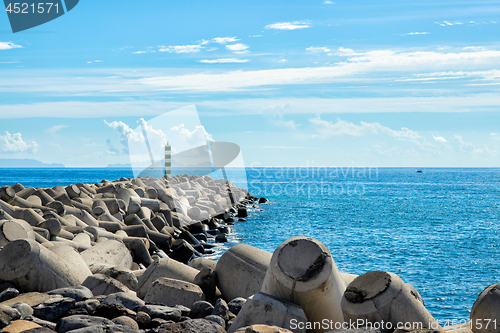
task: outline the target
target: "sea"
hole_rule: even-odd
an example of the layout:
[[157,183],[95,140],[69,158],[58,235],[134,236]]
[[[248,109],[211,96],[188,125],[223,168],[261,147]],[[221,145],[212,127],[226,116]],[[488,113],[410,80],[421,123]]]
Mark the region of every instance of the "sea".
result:
[[[500,282],[500,168],[410,168],[318,167],[270,167],[226,169],[226,177],[236,185],[247,188],[253,196],[269,198],[269,203],[249,208],[249,216],[246,222],[236,222],[228,243],[223,249],[241,243],[247,244],[272,252],[280,243],[294,236],[309,236],[317,239],[326,245],[340,271],[357,274],[375,270],[389,271],[398,275],[406,282],[412,284],[421,294],[428,310],[443,325],[468,321],[471,307],[479,294],[488,285]],[[91,183],[133,176],[132,170],[125,168],[45,168],[41,169],[0,169],[0,186],[21,183],[25,186],[42,187],[62,186],[81,182]],[[223,178],[222,169],[209,176]]]

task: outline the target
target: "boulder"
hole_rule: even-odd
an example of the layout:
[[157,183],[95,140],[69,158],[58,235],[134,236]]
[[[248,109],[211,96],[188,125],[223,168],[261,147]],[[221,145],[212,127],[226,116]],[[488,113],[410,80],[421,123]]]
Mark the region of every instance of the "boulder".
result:
[[197,333],[201,332],[206,333],[224,333],[226,332],[224,328],[212,321],[207,320],[203,319],[192,319],[181,322],[170,324],[165,324],[161,326],[159,332],[164,333],[175,333],[179,332],[186,333]]

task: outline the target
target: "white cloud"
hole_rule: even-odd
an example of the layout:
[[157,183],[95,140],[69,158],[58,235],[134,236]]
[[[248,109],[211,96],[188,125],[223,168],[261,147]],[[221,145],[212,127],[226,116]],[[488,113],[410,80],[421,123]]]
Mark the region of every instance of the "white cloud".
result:
[[408,33],[403,33],[399,35],[401,36],[416,35],[426,35],[430,33],[428,32],[412,32]]
[[267,25],[266,26],[265,28],[269,29],[284,30],[292,30],[303,29],[311,27],[312,26],[308,23],[304,21],[294,21],[292,22],[280,22]]
[[30,143],[26,143],[22,138],[21,133],[10,134],[7,130],[4,135],[0,135],[0,143],[2,143],[2,151],[8,153],[32,152],[36,152],[36,151],[39,146],[34,140]]
[[288,121],[283,120],[279,119],[281,120],[275,120],[273,121],[276,126],[283,127],[292,130],[296,130],[300,125],[301,124],[296,124],[294,120],[286,120]]
[[240,39],[235,38],[237,37],[215,37],[217,38],[213,38],[212,41],[213,42],[221,44],[225,44],[227,43],[239,41]]
[[490,136],[495,139],[498,140],[500,140],[500,134],[498,133],[490,133]]
[[322,4],[328,4],[326,5],[334,4],[336,3],[328,0],[326,0],[322,2],[324,3]]
[[262,37],[262,35],[251,35],[248,37],[253,38]]
[[147,51],[135,51],[137,52],[133,52],[133,54],[140,54],[147,53]]
[[[437,24],[441,26],[448,26],[459,25],[463,25],[463,22],[459,22],[459,21],[453,23],[446,21],[441,22],[443,23],[439,22],[434,22]],[[470,21],[472,22],[468,22],[471,23],[475,21]]]
[[227,58],[226,58],[222,58],[218,59],[213,59],[207,60],[209,59],[201,60],[198,62],[211,64],[222,63],[245,63],[249,61],[248,59]]
[[279,62],[284,63],[289,61],[286,59],[281,59],[277,61]]
[[309,47],[307,48],[306,49],[306,50],[314,53],[324,52],[326,53],[331,51],[331,50],[325,47]]
[[454,135],[455,140],[457,141],[459,145],[459,149],[464,152],[474,150],[474,147],[472,143],[470,142],[465,142],[462,137],[463,136],[458,135]]
[[206,144],[206,141],[214,141],[212,137],[205,129],[203,125],[196,126],[194,130],[190,131],[186,128],[184,124],[179,125],[171,128],[171,131],[184,141],[194,146],[197,146]]
[[47,132],[51,134],[55,134],[58,131],[64,128],[70,127],[66,125],[55,125],[50,128],[46,129],[46,133]]
[[357,137],[373,134],[385,134],[401,140],[409,140],[414,141],[422,138],[418,133],[405,127],[401,128],[401,130],[394,130],[388,127],[383,126],[376,122],[372,123],[362,122],[358,125],[350,122],[344,121],[338,118],[336,123],[323,120],[318,116],[308,120],[315,126],[315,132],[324,137],[346,135]]
[[205,47],[198,45],[181,45],[179,46],[173,46],[163,47],[159,49],[160,52],[179,53],[194,53],[198,52]]
[[441,136],[433,136],[433,137],[436,142],[445,143],[448,141],[443,137]]
[[[135,131],[126,124],[121,121],[113,121],[112,123],[108,123],[105,119],[104,123],[111,128],[120,135],[120,141],[123,146],[128,147],[128,143],[129,139],[138,142],[144,142],[144,138],[142,134]],[[110,149],[110,142],[108,142],[108,146]],[[125,148],[124,153],[128,152]],[[114,151],[111,148],[110,151]]]
[[211,47],[206,50],[208,52],[214,51],[218,49],[217,47]]
[[236,44],[226,45],[226,48],[231,51],[237,54],[241,54],[249,52],[248,51],[249,46],[242,43],[238,43]]
[[15,43],[9,42],[0,42],[0,50],[5,50],[18,48],[22,48],[22,46],[14,44]]
[[[122,153],[128,153],[129,144],[144,143],[145,139],[143,133],[145,132],[150,143],[163,144],[167,144],[167,137],[165,133],[161,130],[156,130],[150,125],[142,117],[136,122],[139,126],[138,130],[134,130],[126,124],[121,121],[114,121],[109,123],[104,119],[104,123],[114,130],[114,131],[120,135],[120,142],[125,148]],[[119,151],[113,147],[110,140],[107,141],[108,149],[111,153]]]

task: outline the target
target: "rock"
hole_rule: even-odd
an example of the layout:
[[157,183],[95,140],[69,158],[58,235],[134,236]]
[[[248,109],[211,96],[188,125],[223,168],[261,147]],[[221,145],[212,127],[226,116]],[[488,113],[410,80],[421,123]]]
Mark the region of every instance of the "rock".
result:
[[130,327],[135,329],[139,329],[139,326],[137,322],[131,318],[126,316],[119,316],[121,317],[114,318],[112,321],[114,324],[119,325]]
[[93,326],[85,327],[70,331],[67,332],[69,333],[142,333],[144,332],[127,326],[113,324],[111,325],[97,326]]
[[91,290],[88,288],[84,286],[77,286],[75,287],[71,287],[55,289],[48,292],[46,293],[49,295],[60,295],[64,297],[68,297],[72,298],[77,302],[81,301],[86,300],[93,297],[94,296]]
[[100,317],[80,315],[75,315],[60,319],[57,323],[56,330],[58,332],[65,332],[87,327],[95,326],[112,325],[113,323],[108,319]]
[[[261,293],[257,293],[249,298],[228,330],[228,333],[232,333],[242,327],[258,324],[272,325],[290,329],[292,324],[296,323],[298,327],[305,327],[305,324],[308,320],[300,306],[277,298],[272,296]],[[306,333],[306,329],[294,329],[294,332]]]
[[73,269],[71,263],[66,261],[61,257],[33,240],[17,240],[7,244],[0,252],[0,280],[12,283],[18,287],[23,291],[48,291],[59,288],[80,285],[87,276],[81,275],[81,271],[77,269]]
[[131,316],[135,316],[137,314],[133,311],[128,309],[127,308],[120,304],[109,304],[101,303],[97,308],[94,313],[95,316],[104,317],[104,318],[113,319],[117,317],[129,315]]
[[470,314],[471,322],[471,328],[474,333],[495,333],[499,331],[500,325],[500,315],[498,310],[500,307],[500,282],[489,286],[482,291],[474,303]]
[[32,315],[34,311],[32,307],[25,303],[19,302],[16,303],[11,306],[11,307],[17,310],[18,310],[21,315],[21,319],[25,319],[24,318]]
[[162,325],[158,331],[160,333],[176,333],[180,332],[185,333],[201,333],[199,332],[208,333],[224,333],[226,332],[224,328],[212,321],[207,320],[203,319],[192,319],[181,322],[172,324],[166,324]]
[[24,333],[52,333],[55,331],[45,327],[38,327],[40,328],[35,328],[29,329],[25,331],[22,332]]
[[226,234],[219,234],[215,237],[215,241],[219,243],[224,243],[228,242],[228,240]]
[[228,304],[229,311],[236,315],[238,315],[239,312],[246,302],[246,299],[241,297],[239,297],[230,301]]
[[33,322],[24,320],[15,320],[9,325],[4,328],[1,332],[15,333],[22,332],[35,328],[40,328],[41,326]]
[[271,260],[272,254],[266,251],[244,244],[238,244],[225,252],[220,258],[217,263],[215,271],[217,275],[217,284],[225,300],[228,301],[238,297],[242,297],[246,298],[260,291],[268,266]]
[[71,308],[65,315],[65,316],[80,315],[90,315],[91,313],[84,308]]
[[87,313],[87,314],[92,315],[100,304],[100,301],[96,299],[88,299],[88,300],[77,302],[75,303],[73,308],[72,310],[80,309],[84,309]]
[[126,268],[130,269],[132,265],[132,257],[129,250],[127,248],[123,243],[115,240],[108,240],[103,242],[102,242],[95,245],[91,248],[82,252],[81,255],[87,264],[89,265],[92,263],[101,263],[108,264],[112,266],[122,266]]
[[191,319],[203,318],[211,314],[214,308],[211,304],[205,301],[197,301],[192,305],[190,313],[188,315]]
[[20,302],[28,304],[29,306],[33,307],[53,298],[60,298],[60,295],[49,295],[41,293],[35,292],[31,292],[33,293],[28,293],[22,294],[14,298],[7,301],[2,302],[0,305],[12,306],[14,304]]
[[25,318],[24,319],[24,320],[31,321],[43,327],[51,330],[52,332],[55,331],[56,325],[56,323],[55,323],[37,318],[38,317],[29,316]]
[[75,303],[74,299],[66,297],[61,297],[59,298],[54,298],[46,301],[33,308],[34,312],[34,316],[44,320],[46,320],[54,322],[65,315],[65,313],[71,309]]
[[180,321],[182,314],[181,310],[176,308],[160,305],[146,305],[138,309],[141,311],[149,315],[151,319],[156,318],[160,318],[166,320],[171,320],[175,322]]
[[18,310],[12,308],[7,306],[1,305],[0,306],[0,328],[3,328],[11,324],[11,322],[12,322],[21,318],[21,315]]
[[242,206],[241,205],[238,209],[237,216],[238,217],[244,218],[248,216],[248,213],[246,207]]
[[146,303],[156,303],[168,306],[183,305],[191,308],[194,303],[205,299],[203,292],[200,287],[194,284],[184,281],[166,278],[158,278],[149,289],[144,299]]
[[199,272],[195,269],[170,258],[159,258],[154,261],[138,279],[138,284],[137,295],[143,300],[154,281],[161,277],[175,279],[189,282],[193,282],[196,276]]
[[120,292],[129,292],[130,290],[123,284],[117,280],[102,274],[96,274],[89,277],[81,284],[91,290],[94,295],[107,295]]
[[19,291],[17,289],[13,288],[8,288],[6,289],[0,293],[0,302],[4,302],[5,301],[13,298],[18,296],[19,295]]
[[217,315],[210,315],[208,316],[207,316],[203,319],[208,320],[214,322],[220,326],[225,329],[226,325],[226,321],[221,317]]
[[292,331],[276,326],[271,326],[267,325],[257,324],[258,325],[253,325],[241,328],[234,332],[241,333],[292,333]]
[[216,278],[212,269],[208,268],[205,268],[199,272],[195,277],[193,282],[201,288],[205,295],[208,300],[213,299],[216,294],[217,286]]
[[148,328],[151,322],[151,317],[146,313],[142,311],[139,311],[136,316],[136,321],[141,328]]
[[258,202],[259,204],[263,204],[268,203],[268,199],[267,199],[263,197],[260,197]]
[[136,309],[145,305],[144,301],[130,293],[122,292],[110,294],[101,302],[104,304],[119,304],[132,311],[136,311]]
[[229,311],[228,304],[221,298],[219,298],[216,302],[214,308],[212,312],[212,315],[220,316],[222,318],[226,321],[229,320]]

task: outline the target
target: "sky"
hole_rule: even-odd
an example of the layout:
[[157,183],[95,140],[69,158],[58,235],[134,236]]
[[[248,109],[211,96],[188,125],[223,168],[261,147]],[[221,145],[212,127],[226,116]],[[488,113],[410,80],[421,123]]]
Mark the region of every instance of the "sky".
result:
[[82,0],[73,10],[47,24],[13,34],[6,13],[0,13],[0,159],[30,159],[76,167],[97,167],[130,162],[128,142],[142,119],[152,124],[155,118],[170,111],[189,106],[197,108],[199,125],[173,124],[167,130],[177,129],[181,138],[232,142],[239,145],[247,166],[496,167],[500,164],[500,1],[248,1],[178,1]]

